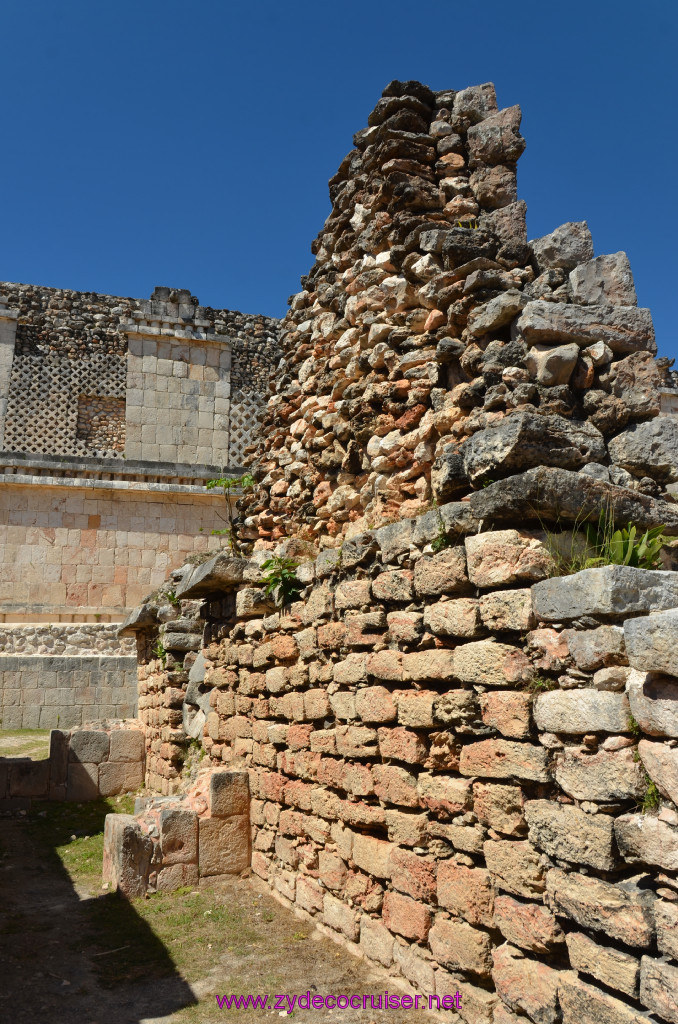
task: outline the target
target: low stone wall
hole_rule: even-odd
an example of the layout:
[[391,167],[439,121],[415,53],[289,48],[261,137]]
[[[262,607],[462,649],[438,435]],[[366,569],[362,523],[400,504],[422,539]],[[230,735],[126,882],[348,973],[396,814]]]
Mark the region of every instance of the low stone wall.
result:
[[0,728],[7,729],[70,728],[93,720],[135,717],[137,704],[136,657],[131,655],[119,656],[92,655],[74,656],[11,655],[0,655]]
[[143,732],[135,723],[127,721],[124,728],[92,725],[84,729],[74,729],[69,732],[55,729],[51,731],[49,757],[40,761],[17,758],[0,758],[0,810],[28,809],[32,800],[63,800],[80,802],[137,790],[144,782],[145,744]]
[[33,624],[0,624],[0,657],[10,655],[66,655],[105,655],[129,657],[135,655],[136,651],[134,640],[127,638],[117,638],[118,625],[106,623],[97,624],[85,623],[60,623],[48,624],[37,623]]
[[[188,573],[175,589],[179,598],[205,600],[199,624],[164,624],[165,667],[149,659],[141,676],[155,678],[156,712],[176,711],[156,755],[155,772],[187,741],[177,716],[207,699],[209,706],[203,743],[212,764],[248,771],[251,796],[252,868],[283,901],[362,954],[429,994],[462,993],[461,1018],[469,1024],[516,1024],[526,1016],[537,1024],[602,1022],[645,1024],[648,1011],[664,1022],[678,1022],[678,653],[678,573],[610,566],[560,578],[544,535],[520,530],[483,530],[463,501],[355,537],[297,570],[305,590],[283,615],[254,582],[257,564],[218,558]],[[205,630],[202,654],[179,636],[197,636]]]
[[201,774],[183,798],[140,798],[137,816],[112,814],[105,819],[103,878],[128,897],[140,896],[149,891],[170,891],[185,885],[195,886],[201,877],[238,874],[250,866],[249,793],[247,772],[208,771]]

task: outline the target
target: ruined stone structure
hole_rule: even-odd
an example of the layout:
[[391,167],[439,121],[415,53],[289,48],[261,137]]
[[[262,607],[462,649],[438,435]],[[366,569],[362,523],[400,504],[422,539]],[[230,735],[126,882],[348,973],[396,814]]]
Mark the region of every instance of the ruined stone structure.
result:
[[[188,292],[157,288],[149,301],[5,283],[0,285],[0,553],[4,567],[0,591],[0,622],[18,625],[3,662],[0,713],[4,727],[73,726],[94,717],[132,714],[136,703],[133,660],[121,644],[88,653],[74,649],[67,658],[48,644],[17,661],[25,623],[61,624],[65,648],[79,646],[80,623],[120,622],[129,608],[162,583],[170,569],[223,544],[211,531],[223,528],[223,495],[205,490],[205,483],[229,466],[237,473],[258,422],[277,354],[276,320],[203,307]],[[117,667],[127,681],[112,687],[107,672]],[[127,659],[125,666],[104,665],[106,657]],[[47,669],[41,659],[49,654],[57,658]]]
[[[275,541],[290,534],[337,545],[354,531],[380,522],[384,515],[412,515],[433,497],[442,502],[523,468],[542,465],[600,473],[614,482],[655,494],[657,485],[643,470],[642,460],[628,459],[628,436],[647,448],[646,431],[634,427],[659,413],[662,388],[670,412],[672,380],[667,360],[658,360],[650,311],[639,308],[626,254],[595,256],[586,222],[565,224],[551,234],[528,244],[525,222],[526,205],[517,195],[516,164],[526,144],[519,133],[520,107],[498,110],[493,85],[436,93],[417,83],[390,84],[330,184],[332,211],[313,247],[316,260],[282,325],[283,365],[276,394],[271,398],[254,464],[259,490],[247,503],[249,538]],[[676,441],[672,423],[661,436],[670,448]]]
[[[252,460],[258,488],[241,500],[247,558],[222,553],[170,573],[162,593],[135,608],[120,629],[121,638],[136,637],[139,666],[139,720],[145,736],[147,795],[135,816],[107,823],[105,876],[129,896],[194,883],[203,875],[238,872],[246,862],[281,901],[337,940],[427,995],[462,995],[458,1017],[467,1024],[678,1024],[678,580],[672,547],[678,534],[678,424],[670,412],[674,382],[667,360],[657,359],[650,311],[638,308],[626,255],[595,256],[586,223],[567,224],[529,243],[514,170],[523,148],[518,107],[499,112],[491,84],[435,94],[418,82],[390,83],[331,185],[333,211],[314,248],[317,260],[283,325],[283,365]],[[598,523],[601,510],[609,525],[663,530],[662,569],[608,564],[577,570],[592,551],[581,527]],[[263,562],[271,555],[297,558],[296,591],[283,608],[266,592]],[[190,741],[203,747],[202,774],[190,778]]]

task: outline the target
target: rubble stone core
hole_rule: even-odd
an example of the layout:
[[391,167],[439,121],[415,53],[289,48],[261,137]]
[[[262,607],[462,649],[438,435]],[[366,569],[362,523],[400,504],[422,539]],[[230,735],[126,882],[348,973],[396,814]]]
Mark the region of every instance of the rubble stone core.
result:
[[[331,212],[312,248],[316,259],[281,326],[282,358],[260,441],[251,452],[258,489],[241,503],[247,515],[245,536],[261,545],[295,535],[331,546],[390,515],[413,515],[434,498],[441,503],[531,466],[590,472],[598,478],[652,496],[671,472],[650,453],[663,442],[634,444],[637,425],[656,417],[673,383],[666,360],[658,360],[650,311],[638,308],[630,267],[624,252],[596,257],[586,222],[564,224],[546,237],[527,242],[524,201],[518,199],[515,167],[524,147],[519,106],[498,110],[493,84],[437,93],[416,82],[391,82],[330,183]],[[676,428],[661,424],[660,435]]]

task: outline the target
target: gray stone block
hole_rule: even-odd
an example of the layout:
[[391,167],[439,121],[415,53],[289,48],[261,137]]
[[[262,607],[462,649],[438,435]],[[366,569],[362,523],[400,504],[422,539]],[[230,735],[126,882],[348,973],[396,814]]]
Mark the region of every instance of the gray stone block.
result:
[[637,476],[648,476],[664,482],[675,482],[678,478],[678,422],[675,417],[661,415],[645,422],[632,424],[608,442],[608,448],[611,459],[617,465]]
[[642,614],[678,606],[678,572],[659,571],[639,569],[628,566],[609,565],[585,570],[570,576],[553,578],[537,582],[532,588],[534,613],[544,621],[570,621],[584,616],[619,617]]
[[634,306],[581,306],[539,300],[528,302],[516,323],[517,332],[527,344],[560,344],[575,343],[584,348],[602,340],[614,353],[623,354],[639,351],[657,352],[651,310]]
[[615,835],[620,852],[626,861],[631,863],[657,866],[671,872],[678,871],[678,828],[671,825],[649,814],[634,813],[621,816],[614,821]]
[[99,764],[75,763],[71,762],[68,766],[66,789],[66,800],[78,802],[96,799],[99,795],[98,780]]
[[658,673],[648,673],[632,670],[626,685],[631,713],[644,733],[650,736],[678,738],[678,682],[676,678]]
[[564,691],[556,690],[538,695],[534,702],[534,720],[539,730],[548,732],[579,735],[596,732],[622,733],[629,730],[629,718],[630,706],[625,694],[589,689],[573,689]]
[[103,879],[128,898],[143,896],[146,891],[153,847],[152,840],[143,834],[139,825],[132,815],[108,814],[105,821],[103,869]]
[[628,620],[624,624],[624,636],[629,662],[634,669],[664,673],[678,677],[678,607],[671,610],[652,613],[647,616]]
[[70,745],[69,760],[73,762],[84,762],[97,764],[106,760],[109,756],[110,742],[108,733],[102,731],[86,730],[75,730],[70,737]]
[[625,252],[621,251],[614,254],[599,256],[574,268],[569,277],[569,290],[573,303],[583,305],[610,305],[633,306],[638,303],[629,261]]
[[561,268],[570,272],[577,265],[591,260],[594,254],[592,238],[587,223],[583,222],[568,222],[560,226],[549,234],[531,241],[531,245],[538,268],[540,272],[550,269]]

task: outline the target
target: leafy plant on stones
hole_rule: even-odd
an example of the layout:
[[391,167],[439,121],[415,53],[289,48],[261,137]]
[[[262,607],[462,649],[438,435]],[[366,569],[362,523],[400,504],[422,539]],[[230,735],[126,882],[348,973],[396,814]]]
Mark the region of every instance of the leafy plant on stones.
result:
[[281,556],[273,556],[262,563],[262,579],[265,585],[266,594],[273,597],[277,606],[281,607],[290,603],[302,590],[302,585],[296,575],[297,562],[292,559]]
[[436,514],[438,522],[438,533],[431,543],[432,550],[436,553],[444,549],[452,546],[452,539],[447,535],[444,521],[437,503],[435,499],[432,503],[432,507]]
[[151,652],[154,657],[161,661],[164,670],[166,666],[167,658],[167,651],[159,638],[151,647]]
[[557,688],[557,682],[547,677],[538,675],[532,678],[527,684],[528,690],[534,695]]
[[628,730],[636,740],[642,738],[643,733],[640,725],[633,715],[633,714],[629,712],[627,718]]
[[617,527],[613,508],[609,505],[601,510],[597,524],[576,521],[570,532],[569,551],[563,551],[556,535],[547,530],[547,545],[562,574],[571,574],[586,569],[610,565],[626,565],[637,568],[658,569],[662,567],[661,550],[666,542],[663,526],[654,527],[640,534],[635,524]]
[[252,474],[247,473],[239,477],[230,477],[224,476],[207,481],[206,486],[207,490],[219,489],[223,491],[225,503],[226,516],[218,515],[226,525],[223,529],[215,529],[211,531],[211,535],[220,536],[226,536],[228,544],[233,554],[239,556],[241,552],[236,529],[236,525],[231,506],[231,501],[235,492],[239,490],[244,491],[253,488],[255,484]]
[[647,786],[644,794],[639,804],[640,809],[642,813],[649,813],[655,811],[659,808],[661,799],[659,791],[655,783],[650,779],[649,775],[646,775]]

